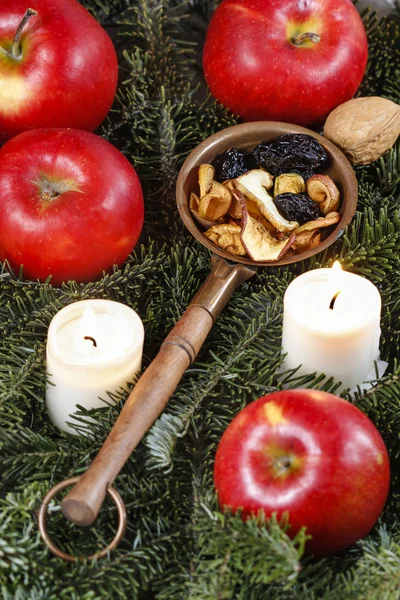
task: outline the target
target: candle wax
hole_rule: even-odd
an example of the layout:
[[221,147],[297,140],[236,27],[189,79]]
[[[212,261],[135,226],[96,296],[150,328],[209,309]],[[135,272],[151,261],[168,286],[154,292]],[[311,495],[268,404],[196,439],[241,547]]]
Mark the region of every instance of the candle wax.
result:
[[63,325],[57,333],[56,339],[59,348],[66,359],[75,359],[84,358],[91,362],[116,358],[120,355],[125,353],[131,343],[134,332],[132,325],[123,315],[112,315],[101,312],[96,314],[89,305],[82,316],[74,319]]
[[144,333],[143,325],[138,315],[126,305],[108,300],[88,300],[72,304],[59,311],[50,324],[46,352],[49,383],[46,389],[46,403],[51,421],[66,432],[77,433],[68,423],[78,404],[88,409],[106,406],[103,401],[113,402],[107,392],[113,394],[127,388],[141,368]]
[[348,272],[335,273],[332,269],[321,269],[308,272],[295,279],[289,286],[285,294],[282,345],[282,352],[288,355],[284,358],[283,369],[298,369],[297,374],[322,373],[342,383],[342,388],[353,388],[363,383],[373,371],[374,363],[379,357],[380,320],[381,300],[377,289],[369,280]]

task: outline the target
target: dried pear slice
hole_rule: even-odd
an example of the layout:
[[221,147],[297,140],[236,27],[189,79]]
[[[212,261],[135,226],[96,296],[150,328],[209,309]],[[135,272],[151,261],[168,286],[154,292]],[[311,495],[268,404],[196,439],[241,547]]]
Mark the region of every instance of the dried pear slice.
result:
[[206,163],[200,165],[198,173],[198,178],[200,190],[200,197],[205,196],[210,190],[214,179],[215,171],[214,167],[211,165]]
[[325,215],[338,209],[340,200],[340,193],[337,187],[329,176],[318,174],[311,177],[307,182],[306,186],[309,197],[314,201],[319,203],[321,212]]
[[292,246],[292,249],[299,253],[312,249],[319,245],[321,241],[321,234],[319,230],[314,230],[312,231],[304,231],[297,235],[296,234],[296,239]]
[[332,212],[324,217],[320,217],[317,219],[312,221],[308,221],[308,222],[295,229],[294,233],[297,235],[305,231],[312,231],[321,228],[328,227],[335,224],[339,222],[340,218],[340,214],[336,212]]
[[241,227],[236,224],[222,224],[213,226],[204,234],[208,239],[221,248],[235,255],[243,256],[247,254],[241,240]]
[[243,245],[251,259],[260,262],[273,262],[281,258],[294,242],[297,237],[293,234],[284,240],[280,241],[272,237],[260,222],[250,216],[246,207],[246,203],[242,199],[241,204],[243,213],[241,237]]
[[298,194],[304,192],[306,188],[304,180],[302,176],[296,173],[285,173],[275,178],[274,197],[283,193],[287,193]]
[[235,181],[236,188],[240,190],[245,196],[257,203],[259,210],[270,223],[279,231],[284,233],[292,231],[298,227],[299,223],[295,221],[288,221],[281,216],[275,205],[271,196],[267,193],[266,189],[272,186],[273,180],[272,176],[268,172],[261,170],[252,170],[237,178]]

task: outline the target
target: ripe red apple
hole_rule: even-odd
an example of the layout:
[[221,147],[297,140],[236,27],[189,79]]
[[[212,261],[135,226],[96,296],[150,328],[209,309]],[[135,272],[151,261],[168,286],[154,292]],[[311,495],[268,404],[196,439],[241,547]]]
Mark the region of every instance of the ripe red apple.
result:
[[275,120],[307,125],[322,121],[335,107],[351,98],[359,87],[366,68],[368,53],[367,38],[361,18],[350,0],[223,0],[213,15],[208,28],[203,57],[204,74],[212,94],[224,105],[245,120]]
[[106,140],[92,133],[76,130],[47,128],[22,133],[7,142],[0,150],[0,260],[7,260],[15,271],[23,264],[25,278],[45,280],[51,274],[54,286],[69,280],[88,281],[100,276],[114,265],[123,263],[135,245],[142,229],[144,208],[141,186],[135,170],[124,156]]
[[319,391],[298,389],[273,393],[260,398],[240,412],[225,431],[217,450],[214,475],[220,507],[229,507],[235,512],[241,507],[243,519],[262,510],[268,518],[275,512],[280,517],[288,510],[291,527],[289,534],[293,535],[304,525],[313,537],[307,544],[307,549],[316,555],[327,555],[345,548],[369,533],[380,515],[388,494],[390,473],[387,452],[381,436],[371,421],[357,408],[339,397]]
[[[117,57],[112,43],[105,31],[83,6],[75,0],[28,0],[0,0],[0,139],[7,139],[25,130],[44,127],[70,127],[88,130],[96,129],[108,113],[115,95],[118,72]],[[33,9],[25,16],[28,6]]]

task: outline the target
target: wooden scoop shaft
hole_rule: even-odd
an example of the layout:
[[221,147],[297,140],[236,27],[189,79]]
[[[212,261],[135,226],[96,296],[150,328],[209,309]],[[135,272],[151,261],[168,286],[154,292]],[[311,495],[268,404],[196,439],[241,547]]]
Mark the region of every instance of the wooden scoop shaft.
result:
[[214,255],[212,272],[198,292],[180,320],[165,339],[158,354],[136,384],[100,451],[86,472],[62,502],[62,512],[67,519],[79,525],[91,525],[97,516],[107,491],[130,455],[165,407],[176,388],[185,371],[194,360],[210,330],[214,321],[238,286],[254,274],[255,270],[239,264],[231,264]]

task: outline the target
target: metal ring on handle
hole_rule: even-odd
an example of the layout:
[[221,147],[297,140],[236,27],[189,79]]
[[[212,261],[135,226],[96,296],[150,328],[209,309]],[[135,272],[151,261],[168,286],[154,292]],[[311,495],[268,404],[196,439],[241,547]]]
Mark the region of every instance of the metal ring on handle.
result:
[[102,550],[88,557],[76,557],[64,552],[54,544],[48,533],[46,523],[46,518],[47,508],[51,500],[58,492],[71,485],[75,484],[79,481],[80,477],[72,477],[61,482],[54,486],[46,495],[40,507],[38,514],[38,524],[41,537],[52,553],[66,561],[73,562],[80,560],[92,560],[100,558],[104,556],[119,544],[123,537],[126,527],[127,522],[125,506],[121,497],[117,491],[112,487],[108,487],[108,492],[117,506],[119,518],[118,528],[115,536],[111,542]]

